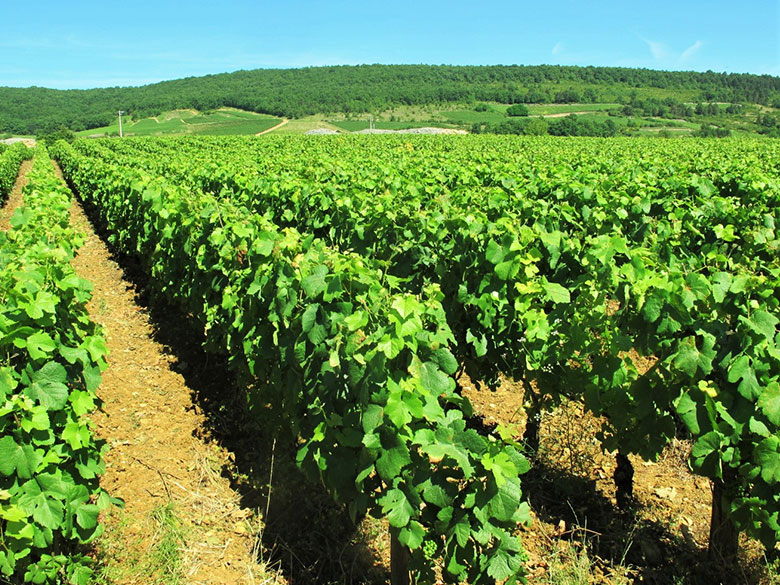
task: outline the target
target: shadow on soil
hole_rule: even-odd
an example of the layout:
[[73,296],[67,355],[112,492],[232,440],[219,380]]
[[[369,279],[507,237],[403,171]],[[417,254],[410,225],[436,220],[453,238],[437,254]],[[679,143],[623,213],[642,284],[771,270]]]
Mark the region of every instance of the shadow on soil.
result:
[[[595,481],[553,467],[539,460],[524,477],[523,486],[524,492],[537,517],[548,525],[557,527],[550,539],[566,539],[584,549],[591,561],[591,569],[594,576],[602,575],[604,580],[590,581],[596,583],[639,583],[653,585],[699,585],[738,584],[750,585],[761,582],[763,575],[760,567],[735,567],[721,566],[707,558],[707,551],[672,531],[668,525],[639,516],[639,504],[635,502],[631,509],[621,510],[597,488]],[[606,576],[617,571],[623,575]]]
[[355,526],[343,507],[335,503],[322,487],[311,482],[296,467],[294,438],[289,435],[276,438],[247,409],[246,400],[228,367],[226,358],[207,353],[202,349],[203,335],[194,320],[151,293],[147,278],[137,259],[120,253],[110,244],[93,208],[82,203],[85,211],[96,232],[107,245],[114,261],[122,268],[125,279],[134,286],[137,304],[147,310],[154,330],[154,338],[176,360],[171,367],[183,376],[188,386],[194,390],[193,406],[205,416],[206,424],[201,433],[203,439],[216,441],[233,455],[233,462],[221,471],[241,497],[241,505],[263,518],[262,548],[257,552],[258,560],[281,571],[290,583],[305,585],[330,583],[371,585],[388,582],[389,542],[385,528],[378,520],[366,519]]
[[[379,521],[365,520],[356,527],[341,506],[336,505],[323,489],[306,479],[295,465],[294,439],[289,436],[275,440],[247,410],[246,401],[227,366],[227,359],[205,353],[202,347],[203,336],[192,319],[149,294],[148,281],[136,259],[119,254],[109,245],[111,253],[135,288],[138,304],[149,311],[156,339],[177,359],[173,366],[196,392],[192,402],[206,416],[205,438],[217,441],[234,455],[234,463],[222,471],[242,497],[242,505],[264,516],[265,524],[260,559],[278,568],[292,584],[327,584],[388,583],[389,551],[385,528]],[[523,478],[524,491],[539,520],[563,530],[543,537],[551,544],[562,539],[581,544],[591,560],[590,575],[586,580],[565,581],[574,585],[596,583],[640,583],[654,585],[688,585],[747,584],[766,582],[760,566],[729,570],[715,566],[707,559],[706,551],[689,543],[660,523],[638,519],[632,511],[620,511],[596,486],[594,481],[539,463]],[[104,242],[108,241],[93,210],[85,204],[85,211]],[[622,576],[609,576],[617,568],[626,569]],[[552,583],[543,576],[530,583]]]
[[295,439],[288,435],[274,439],[247,410],[245,396],[231,376],[226,360],[204,353],[201,346],[202,337],[188,320],[174,308],[150,300],[149,295],[141,293],[138,303],[149,309],[157,341],[163,344],[178,361],[173,365],[195,392],[194,401],[208,421],[202,438],[216,440],[234,455],[234,464],[222,471],[242,497],[242,506],[256,511],[264,517],[263,560],[278,567],[293,583],[384,583],[387,579],[382,561],[375,549],[384,535],[379,525],[372,526],[370,519],[355,526],[343,508],[333,502],[324,489],[308,480],[295,466]]

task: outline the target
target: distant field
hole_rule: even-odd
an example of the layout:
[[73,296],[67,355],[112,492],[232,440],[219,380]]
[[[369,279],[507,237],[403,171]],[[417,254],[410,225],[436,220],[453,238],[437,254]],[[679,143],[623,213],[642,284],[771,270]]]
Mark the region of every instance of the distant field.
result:
[[693,130],[699,129],[702,125],[700,123],[685,121],[687,120],[669,120],[662,118],[646,118],[645,120],[648,122],[657,122],[657,124],[663,126],[672,127],[687,128]]
[[[446,120],[458,124],[491,123],[500,123],[508,119],[505,113],[509,104],[488,104],[488,110],[480,112],[473,108],[465,109],[443,110],[437,113]],[[606,104],[528,104],[529,115],[533,116],[572,113],[577,112],[602,112],[619,107],[619,104],[608,103]]]
[[492,110],[481,112],[474,111],[473,109],[469,110],[464,109],[462,110],[443,111],[439,114],[449,121],[461,124],[488,123],[496,123],[505,121],[509,118],[503,112]]
[[[145,136],[187,134],[202,135],[240,135],[255,134],[272,127],[282,121],[278,118],[266,115],[232,109],[221,109],[211,112],[203,113],[192,110],[177,110],[163,114],[157,117],[144,119],[136,121],[123,121],[123,130],[125,135]],[[94,135],[118,135],[119,131],[118,121],[110,126],[82,131],[77,134],[83,137]]]
[[638,129],[637,133],[641,135],[651,135],[660,133],[665,131],[673,135],[681,135],[690,134],[694,131],[690,128],[676,127],[643,127],[645,128]]
[[296,119],[290,119],[287,124],[271,132],[273,134],[281,134],[285,135],[294,134],[304,134],[311,130],[320,129],[324,128],[338,131],[341,129],[326,121],[325,115],[319,114],[314,115]]
[[623,107],[619,104],[611,103],[601,103],[591,104],[528,104],[529,115],[542,115],[566,113],[581,112],[594,112],[610,110]]
[[[431,126],[431,123],[410,121],[375,121],[373,126],[377,129],[397,130],[413,128],[426,127]],[[330,124],[348,132],[352,132],[369,129],[369,122],[365,120],[344,120],[342,121],[331,121]]]

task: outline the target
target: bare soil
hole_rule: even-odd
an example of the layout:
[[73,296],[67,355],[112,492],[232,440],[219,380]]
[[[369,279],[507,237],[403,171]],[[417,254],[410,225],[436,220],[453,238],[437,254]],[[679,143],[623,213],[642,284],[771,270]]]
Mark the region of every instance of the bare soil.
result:
[[92,227],[78,202],[74,202],[71,213],[72,224],[87,235],[86,241],[73,263],[76,272],[94,285],[93,297],[88,306],[91,318],[103,327],[109,350],[109,365],[99,390],[104,408],[93,417],[95,432],[110,445],[102,485],[112,496],[124,499],[125,510],[116,510],[105,518],[106,534],[97,544],[99,554],[111,571],[113,583],[143,583],[156,576],[132,570],[134,566],[144,567],[144,560],[159,542],[162,527],[154,519],[155,511],[168,507],[181,525],[177,529],[181,582],[195,584],[248,584],[258,582],[258,574],[263,572],[256,559],[259,526],[254,510],[242,506],[240,494],[233,490],[228,479],[222,476],[222,470],[231,465],[231,455],[216,443],[203,439],[204,416],[193,404],[193,390],[179,371],[186,367],[158,341],[147,311],[138,304],[135,290]]
[[276,125],[272,127],[257,133],[254,135],[258,136],[271,132],[280,128],[287,124],[290,121],[286,118],[283,118],[281,122]]

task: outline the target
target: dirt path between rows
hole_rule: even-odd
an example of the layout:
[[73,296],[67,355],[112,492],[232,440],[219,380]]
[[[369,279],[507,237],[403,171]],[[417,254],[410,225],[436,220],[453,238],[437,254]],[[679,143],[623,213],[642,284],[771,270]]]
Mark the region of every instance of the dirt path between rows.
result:
[[17,208],[21,207],[23,198],[22,192],[24,187],[28,181],[27,175],[32,167],[32,160],[25,160],[22,164],[15,184],[7,200],[0,211],[0,230],[6,231],[10,228],[10,220]]
[[111,495],[125,500],[125,510],[116,509],[106,517],[106,534],[96,545],[108,581],[115,584],[178,583],[212,585],[252,584],[265,582],[268,576],[255,561],[258,527],[251,510],[241,507],[239,496],[220,473],[229,463],[229,454],[216,444],[201,440],[204,417],[193,406],[192,391],[181,374],[173,369],[175,358],[153,338],[153,326],[146,311],[136,303],[134,290],[91,225],[79,203],[75,201],[71,211],[71,223],[86,234],[86,241],[73,263],[78,275],[94,283],[93,297],[88,307],[92,319],[103,326],[110,354],[109,365],[98,392],[104,402],[103,411],[92,417],[97,434],[110,444],[106,471],[101,482]]
[[289,121],[287,118],[283,118],[281,122],[276,125],[272,127],[255,134],[257,136],[259,136],[270,132],[278,129],[282,127],[288,123]]

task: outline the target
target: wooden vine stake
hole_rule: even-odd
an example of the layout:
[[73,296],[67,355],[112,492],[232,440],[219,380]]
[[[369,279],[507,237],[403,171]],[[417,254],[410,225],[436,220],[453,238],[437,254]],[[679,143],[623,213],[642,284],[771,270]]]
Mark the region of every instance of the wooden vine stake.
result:
[[619,508],[623,510],[629,509],[633,501],[633,484],[634,468],[628,456],[618,450],[616,457],[616,468],[613,477],[616,489],[616,499]]
[[410,553],[409,549],[400,543],[398,539],[396,530],[391,528],[390,532],[391,544],[391,585],[413,585],[413,581],[411,575],[409,567],[410,559]]
[[739,533],[730,514],[730,503],[736,490],[736,472],[729,468],[725,468],[723,474],[723,478],[714,480],[708,554],[712,561],[730,564],[736,560],[739,548],[738,541]]

